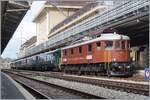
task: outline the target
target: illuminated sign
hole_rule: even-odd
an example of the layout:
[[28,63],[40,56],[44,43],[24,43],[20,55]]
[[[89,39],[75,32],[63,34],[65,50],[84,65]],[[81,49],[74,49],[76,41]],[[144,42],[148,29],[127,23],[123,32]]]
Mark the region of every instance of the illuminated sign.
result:
[[145,68],[144,73],[144,77],[146,80],[150,79],[150,69],[149,68]]

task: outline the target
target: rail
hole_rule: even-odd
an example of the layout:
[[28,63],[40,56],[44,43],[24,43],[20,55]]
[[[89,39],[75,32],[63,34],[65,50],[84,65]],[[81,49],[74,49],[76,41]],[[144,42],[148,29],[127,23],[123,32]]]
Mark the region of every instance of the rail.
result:
[[[95,79],[91,77],[91,78],[82,77],[70,75],[65,75],[62,73],[51,72],[49,73],[42,72],[28,71],[25,72],[22,70],[23,71],[19,70],[13,70],[13,72],[16,72],[22,75],[27,75],[31,76],[33,75],[38,76],[42,76],[55,78],[64,80],[78,82],[92,84],[100,86],[105,87],[112,89],[123,91],[127,91],[126,92],[139,94],[147,96],[149,95],[149,86],[148,84],[128,82],[126,80],[126,82],[113,80],[101,79]],[[10,72],[9,70],[8,72]]]
[[[100,97],[96,95],[91,94],[81,91],[70,88],[65,87],[60,85],[52,84],[54,83],[49,83],[45,81],[40,80],[32,78],[29,76],[28,76],[21,74],[8,71],[2,71],[4,72],[11,76],[12,78],[13,76],[13,80],[14,79],[24,84],[24,83],[19,80],[19,78],[24,78],[22,79],[26,81],[27,78],[27,81],[30,80],[44,85],[48,87],[46,88],[51,87],[59,89],[57,90],[62,90],[66,92],[67,92],[67,95],[59,94],[60,95],[63,97],[68,96],[69,96],[68,93],[72,94],[72,95],[76,95],[81,97],[82,99],[84,98],[89,99],[87,98],[94,99],[105,99],[102,97]],[[34,91],[37,95],[39,93],[39,97],[37,98],[44,99],[48,99],[46,98],[50,99],[52,98],[48,96],[50,95],[45,95],[45,93],[41,93],[36,91],[38,90],[36,90],[32,88],[32,90],[34,90],[33,93]],[[58,96],[57,98],[57,96],[53,99],[56,99],[60,97]],[[30,86],[25,85],[28,87]],[[51,96],[53,97],[52,93]],[[42,89],[41,87],[40,90]],[[44,91],[46,90],[41,90]],[[48,92],[47,94],[49,94]],[[60,98],[62,99],[64,98]]]

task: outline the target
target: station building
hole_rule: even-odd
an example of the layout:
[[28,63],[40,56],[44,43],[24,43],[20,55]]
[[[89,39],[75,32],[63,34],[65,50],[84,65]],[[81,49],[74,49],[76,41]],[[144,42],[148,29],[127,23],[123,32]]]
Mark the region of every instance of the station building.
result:
[[36,45],[38,45],[48,40],[48,36],[53,27],[55,26],[62,21],[70,16],[77,11],[83,7],[81,6],[87,5],[85,4],[89,2],[89,0],[78,1],[74,0],[72,1],[64,1],[60,2],[48,1],[46,2],[37,14],[33,19],[33,21],[36,25],[37,40]]
[[[110,9],[115,5],[119,5],[122,3],[124,3],[124,1],[120,2],[120,1],[113,2],[107,3],[109,2],[92,2],[92,3],[87,0],[79,1],[74,0],[70,2],[57,2],[57,6],[50,2],[46,2],[45,4],[35,17],[34,16],[33,22],[37,23],[36,24],[36,28],[37,38],[36,45],[38,45],[45,42],[46,41],[51,37],[56,34],[58,34],[73,26],[74,26],[86,20],[91,18],[96,15],[106,10]],[[145,43],[147,44],[144,44],[136,46],[132,46],[131,49],[131,54],[130,52],[131,59],[136,66],[136,69],[143,69],[146,67],[148,67],[149,56],[149,44]],[[70,3],[73,2],[75,3]],[[26,50],[28,50],[27,48]]]
[[17,56],[18,58],[26,56],[25,55],[25,53],[27,49],[32,47],[36,46],[37,38],[37,36],[34,36],[32,37],[26,41],[26,42],[21,45],[19,52]]
[[[92,17],[97,14],[104,11],[105,9],[109,9],[107,8],[112,6],[107,6],[103,3],[105,2],[92,2],[89,0],[82,0],[84,1],[77,0],[65,1],[65,0],[61,2],[57,1],[58,2],[48,1],[46,2],[40,10],[35,16],[32,21],[36,24],[36,32],[37,36],[35,45],[33,46],[37,46],[46,41],[55,34],[59,34],[60,32],[65,30],[66,29],[70,28],[70,27],[75,25],[87,19]],[[26,56],[26,52],[28,52],[31,47],[30,48],[23,45],[22,46],[20,49],[19,58]]]

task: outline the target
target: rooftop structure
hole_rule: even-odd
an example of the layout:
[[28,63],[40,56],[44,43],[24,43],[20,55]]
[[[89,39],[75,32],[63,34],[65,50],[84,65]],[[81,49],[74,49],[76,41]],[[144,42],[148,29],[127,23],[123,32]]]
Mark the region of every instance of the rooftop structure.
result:
[[[81,9],[72,15],[68,17],[64,20],[55,26],[50,32],[51,33],[55,34],[53,32],[57,33],[55,32],[57,31],[57,32],[61,29],[58,28],[60,28],[65,25],[66,25],[72,21],[75,20],[82,15],[88,12],[93,9],[99,5],[99,2],[92,2],[94,3],[90,3],[85,6]],[[62,29],[64,29],[63,27]],[[102,5],[102,4],[101,3],[101,5]],[[98,8],[97,9],[98,11]]]
[[32,37],[24,43],[20,46],[22,47],[28,47],[35,43],[36,43],[37,39],[37,36],[34,36]]
[[19,57],[25,56],[26,49],[30,48],[35,46],[37,41],[37,36],[34,36],[32,37],[24,43],[21,45],[20,50],[18,54],[18,58]]

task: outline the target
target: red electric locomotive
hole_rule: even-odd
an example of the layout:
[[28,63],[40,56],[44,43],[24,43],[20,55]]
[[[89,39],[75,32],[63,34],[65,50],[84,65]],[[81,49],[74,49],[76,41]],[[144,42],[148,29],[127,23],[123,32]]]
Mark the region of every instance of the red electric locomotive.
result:
[[116,34],[117,33],[109,33],[107,34],[101,34],[101,36],[95,39],[94,39],[80,43],[75,44],[70,46],[65,47],[61,49],[62,54],[61,55],[61,66],[63,66],[63,70],[66,72],[76,72],[82,74],[88,73],[101,74],[105,74],[109,76],[121,76],[132,75],[133,68],[132,67],[130,64],[130,59],[129,52],[130,46],[129,42],[130,38],[128,36]]

